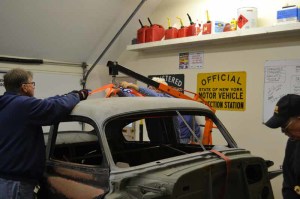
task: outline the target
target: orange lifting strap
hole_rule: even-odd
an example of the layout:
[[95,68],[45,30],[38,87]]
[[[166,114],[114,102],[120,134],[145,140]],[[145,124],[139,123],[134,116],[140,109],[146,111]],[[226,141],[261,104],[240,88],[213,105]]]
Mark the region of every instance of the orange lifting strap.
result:
[[[94,90],[92,90],[89,94],[89,95],[93,95],[93,94],[101,92],[107,90],[105,97],[107,98],[113,96],[117,95],[117,89],[116,89],[114,84],[110,83],[112,84],[108,84]],[[143,95],[137,91],[133,89],[129,89],[131,94],[135,95],[136,96],[143,97]]]
[[225,198],[226,192],[228,185],[229,178],[231,165],[231,160],[224,154],[218,151],[214,150],[209,150],[219,156],[221,158],[225,160],[226,166],[226,177],[221,191],[220,194],[219,198],[221,199]]
[[[206,101],[200,96],[197,94],[190,91],[184,90],[186,92],[194,94],[193,98],[188,96],[181,92],[169,86],[160,83],[158,89],[174,97],[184,99],[200,102],[206,105],[215,113],[215,109],[208,105]],[[203,135],[202,143],[205,145],[211,145],[212,143],[212,128],[214,128],[212,120],[206,117],[205,120],[205,125]],[[114,84],[111,83],[103,86],[94,90],[90,92],[90,96],[96,93],[104,91],[107,89],[106,98],[108,97],[117,95],[117,91]],[[129,89],[131,94],[135,95],[136,96],[143,97],[143,95],[137,91],[133,89]]]

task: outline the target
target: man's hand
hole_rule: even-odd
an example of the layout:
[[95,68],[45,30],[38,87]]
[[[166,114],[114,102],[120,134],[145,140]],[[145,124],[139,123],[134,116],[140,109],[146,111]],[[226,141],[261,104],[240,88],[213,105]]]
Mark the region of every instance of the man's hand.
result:
[[139,89],[139,88],[136,84],[125,82],[127,81],[122,81],[121,83],[120,81],[120,86],[124,88],[131,88],[138,91]]
[[85,100],[86,100],[89,94],[89,90],[87,89],[82,89],[78,91],[76,90],[72,91],[72,93],[77,93],[80,99],[80,101]]

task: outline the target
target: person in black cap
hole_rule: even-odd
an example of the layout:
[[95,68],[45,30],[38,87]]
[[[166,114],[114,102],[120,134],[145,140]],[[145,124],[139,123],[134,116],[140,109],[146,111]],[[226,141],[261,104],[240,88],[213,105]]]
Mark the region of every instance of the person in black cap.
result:
[[276,104],[273,116],[264,124],[271,128],[277,128],[281,127],[282,132],[289,137],[287,142],[283,164],[283,183],[282,192],[284,199],[300,199],[300,95],[293,94],[289,94],[282,97]]

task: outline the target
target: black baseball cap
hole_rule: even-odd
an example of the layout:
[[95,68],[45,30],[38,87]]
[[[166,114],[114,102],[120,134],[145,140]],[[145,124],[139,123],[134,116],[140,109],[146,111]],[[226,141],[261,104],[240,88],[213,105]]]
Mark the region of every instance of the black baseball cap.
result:
[[283,126],[288,121],[290,117],[299,116],[300,116],[300,95],[292,94],[288,94],[280,98],[275,107],[273,116],[265,123],[265,125],[271,128],[277,128]]

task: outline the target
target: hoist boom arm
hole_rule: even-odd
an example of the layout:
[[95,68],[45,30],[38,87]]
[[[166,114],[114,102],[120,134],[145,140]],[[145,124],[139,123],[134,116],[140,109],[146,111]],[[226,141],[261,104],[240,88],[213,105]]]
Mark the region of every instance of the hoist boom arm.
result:
[[199,97],[196,93],[194,98],[193,98],[182,93],[171,87],[157,82],[153,80],[135,72],[124,67],[120,65],[116,62],[110,61],[108,61],[107,65],[109,68],[109,74],[113,76],[119,75],[118,74],[118,72],[120,72],[146,84],[154,87],[157,89],[162,91],[174,97],[184,99],[193,100],[197,101],[199,98]]

